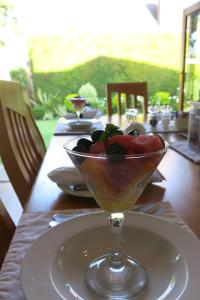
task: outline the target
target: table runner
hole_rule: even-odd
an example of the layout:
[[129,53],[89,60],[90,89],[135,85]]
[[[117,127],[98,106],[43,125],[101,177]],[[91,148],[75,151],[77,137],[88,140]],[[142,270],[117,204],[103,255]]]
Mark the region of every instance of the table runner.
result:
[[[93,131],[98,129],[103,129],[103,124],[98,120],[93,120],[93,122],[92,126],[87,129],[81,129],[81,128],[76,130],[72,130],[68,124],[70,122],[58,122],[54,131],[54,135],[58,136],[67,135],[85,135],[89,134]],[[86,118],[85,121],[88,121]]]
[[153,127],[148,123],[144,123],[143,125],[145,129],[146,133],[152,133],[150,132],[157,133],[177,133],[184,132],[188,130],[188,126],[182,127],[181,128],[177,127],[176,126],[174,121],[170,121],[167,127],[163,126],[162,122],[159,122],[156,126],[155,128],[151,128]]
[[188,143],[187,141],[176,141],[178,142],[169,143],[171,148],[179,153],[183,155],[194,162],[199,164],[200,162],[200,150],[197,149],[189,144]]
[[[79,210],[75,210],[57,211],[41,213],[24,213],[21,218],[9,250],[4,263],[1,270],[0,277],[0,300],[25,300],[21,287],[20,280],[20,268],[23,258],[34,241],[45,232],[49,229],[49,223],[52,219],[52,215],[55,213],[63,213],[68,214],[74,216],[78,214],[91,212],[100,211],[100,209],[83,209]],[[155,205],[159,207],[161,206],[165,208],[162,218],[166,219],[175,224],[176,224],[185,230],[193,234],[189,227],[185,224],[181,218],[176,215],[171,205],[167,202],[163,202]]]

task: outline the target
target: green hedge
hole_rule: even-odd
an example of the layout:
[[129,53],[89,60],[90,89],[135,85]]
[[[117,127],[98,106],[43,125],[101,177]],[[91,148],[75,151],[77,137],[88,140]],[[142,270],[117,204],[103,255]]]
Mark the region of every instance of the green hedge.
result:
[[30,54],[34,84],[35,90],[40,89],[48,94],[57,94],[61,105],[63,103],[66,95],[72,93],[77,93],[81,86],[89,82],[94,86],[97,91],[99,98],[105,98],[105,83],[113,82],[148,81],[149,96],[152,97],[157,91],[164,91],[171,95],[177,95],[177,90],[179,83],[178,73],[180,60],[180,36],[169,34],[144,34],[132,35],[95,37],[85,38],[74,33],[68,34],[66,32],[66,37],[60,36],[40,36],[30,41]]
[[143,81],[148,81],[149,95],[152,96],[158,91],[166,91],[173,95],[177,93],[178,81],[178,71],[145,63],[133,62],[129,60],[116,59],[105,57],[100,57],[75,68],[73,70],[60,72],[37,73],[33,73],[33,78],[34,86],[51,93],[57,92],[64,99],[67,94],[72,93],[77,93],[80,87],[88,82],[90,82],[96,89],[99,97],[105,97],[105,84],[109,82],[120,82]]

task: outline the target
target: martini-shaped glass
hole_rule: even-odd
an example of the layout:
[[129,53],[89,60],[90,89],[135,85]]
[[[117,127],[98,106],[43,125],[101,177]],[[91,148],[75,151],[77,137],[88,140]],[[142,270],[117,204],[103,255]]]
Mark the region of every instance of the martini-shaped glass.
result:
[[92,261],[88,267],[86,274],[86,282],[96,293],[104,297],[104,299],[127,299],[132,298],[142,293],[148,281],[148,275],[141,262],[134,258],[122,253],[121,238],[122,225],[124,220],[124,213],[128,210],[132,209],[134,205],[143,191],[151,176],[157,167],[167,150],[169,144],[165,143],[164,149],[153,153],[129,155],[106,155],[82,153],[71,150],[76,146],[78,139],[74,139],[63,146],[77,169],[82,176],[88,187],[99,205],[104,211],[108,213],[111,226],[112,248],[111,253],[106,253]]
[[80,121],[80,115],[82,110],[85,105],[86,101],[85,98],[77,96],[78,97],[71,98],[70,100],[74,107],[76,111],[77,119],[77,123],[81,122]]

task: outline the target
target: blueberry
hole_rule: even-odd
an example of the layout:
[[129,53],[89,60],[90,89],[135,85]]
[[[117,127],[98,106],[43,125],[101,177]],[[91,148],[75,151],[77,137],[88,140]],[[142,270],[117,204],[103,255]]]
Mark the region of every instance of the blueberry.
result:
[[84,146],[89,150],[90,147],[92,143],[92,141],[87,139],[88,138],[82,138],[78,140],[77,145],[78,146],[83,145]]
[[75,146],[72,150],[78,152],[84,153],[88,153],[88,148],[84,145],[79,145]]
[[92,132],[91,137],[93,142],[95,142],[99,141],[99,140],[101,136],[104,131],[105,130],[96,130]]

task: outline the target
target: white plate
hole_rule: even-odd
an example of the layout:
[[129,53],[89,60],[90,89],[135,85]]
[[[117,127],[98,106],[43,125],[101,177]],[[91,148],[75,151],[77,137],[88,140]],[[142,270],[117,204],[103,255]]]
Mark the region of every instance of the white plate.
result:
[[71,190],[68,186],[64,186],[64,185],[57,184],[60,189],[66,193],[74,196],[85,197],[93,197],[90,191],[89,190],[75,191]]
[[[43,300],[56,300],[60,299],[75,300],[87,300],[102,299],[97,296],[86,286],[84,276],[88,263],[96,257],[105,253],[110,247],[109,223],[105,213],[94,213],[78,217],[63,223],[49,230],[38,239],[33,245],[23,260],[21,272],[21,282],[24,293],[28,300],[42,299]],[[200,242],[193,235],[162,219],[143,214],[135,213],[130,212],[126,214],[125,223],[123,234],[123,250],[126,254],[131,255],[140,260],[147,270],[149,278],[148,286],[142,296],[136,299],[147,300],[173,300],[177,299],[186,300],[196,300],[199,294],[200,246]]]
[[80,122],[74,121],[72,121],[68,122],[68,124],[71,128],[73,130],[80,130],[89,129],[93,124],[94,123],[90,121],[80,120]]

